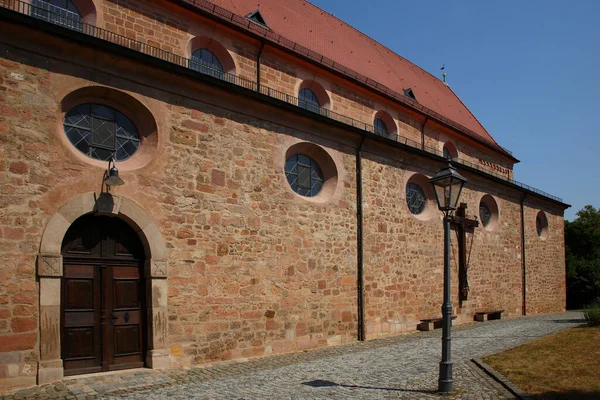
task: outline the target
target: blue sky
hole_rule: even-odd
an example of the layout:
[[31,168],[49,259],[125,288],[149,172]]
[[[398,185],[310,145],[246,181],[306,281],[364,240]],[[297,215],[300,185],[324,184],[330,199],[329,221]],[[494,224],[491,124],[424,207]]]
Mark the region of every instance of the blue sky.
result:
[[600,116],[600,0],[520,0],[495,2],[470,0],[437,1],[429,0],[412,1],[400,0],[309,0],[314,4],[348,23],[434,75],[441,76],[440,67],[445,64],[448,83],[498,142],[522,161],[515,166],[515,179],[559,197],[572,206],[564,215],[570,221],[585,204],[600,207],[600,121],[595,117]]

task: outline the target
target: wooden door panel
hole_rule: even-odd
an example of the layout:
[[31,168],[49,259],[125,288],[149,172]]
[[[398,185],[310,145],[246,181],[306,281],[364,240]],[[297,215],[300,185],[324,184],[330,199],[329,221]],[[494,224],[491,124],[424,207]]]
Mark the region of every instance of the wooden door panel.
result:
[[80,265],[64,265],[62,313],[62,356],[64,364],[65,375],[96,372],[101,370],[100,296],[101,298],[98,266]]
[[111,314],[111,332],[106,332],[112,336],[107,342],[111,352],[109,356],[110,361],[109,370],[139,367],[143,366],[142,319],[141,285],[139,267],[114,267],[109,267],[110,271],[107,275],[111,281],[111,290],[107,297],[109,301],[107,308]]
[[93,312],[94,307],[93,300],[94,300],[93,279],[66,279],[65,281],[67,294],[65,297],[65,310],[73,311],[80,310],[89,310]]
[[139,297],[139,280],[114,280],[114,291],[115,295],[114,306],[113,310],[128,309],[139,309],[140,304]]
[[127,355],[138,354],[142,351],[140,345],[138,338],[139,338],[139,329],[138,325],[126,325],[122,326],[115,326],[114,355],[115,357]]

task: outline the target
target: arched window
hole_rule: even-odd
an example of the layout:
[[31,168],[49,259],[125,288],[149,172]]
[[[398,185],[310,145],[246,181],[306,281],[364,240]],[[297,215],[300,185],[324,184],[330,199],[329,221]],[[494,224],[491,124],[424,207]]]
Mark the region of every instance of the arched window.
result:
[[376,118],[374,121],[374,132],[378,135],[386,137],[390,136],[389,135],[389,131],[386,124],[384,120],[380,118]]
[[446,142],[443,147],[443,156],[445,159],[449,159],[453,161],[459,160],[458,159],[458,151],[455,145],[451,142]]
[[69,110],[65,115],[64,126],[65,133],[70,142],[80,151],[91,158],[106,161],[114,157],[116,161],[122,161],[131,157],[137,150],[140,144],[138,130],[130,119],[114,108],[100,104],[87,103],[79,105]]
[[80,12],[73,2],[70,0],[32,0],[30,13],[33,17],[72,29],[82,31],[82,17]]
[[316,94],[312,90],[307,88],[304,88],[300,90],[298,98],[298,103],[299,107],[318,113],[320,112],[321,105]]
[[287,159],[285,166],[285,172],[288,182],[293,190],[300,195],[308,197],[314,197],[320,192],[323,185],[323,176],[317,163],[311,158],[303,154],[295,154]]
[[218,78],[222,78],[224,70],[222,65],[220,61],[216,55],[209,50],[205,48],[201,48],[194,51],[191,56],[190,63],[190,68],[199,72],[213,76]]

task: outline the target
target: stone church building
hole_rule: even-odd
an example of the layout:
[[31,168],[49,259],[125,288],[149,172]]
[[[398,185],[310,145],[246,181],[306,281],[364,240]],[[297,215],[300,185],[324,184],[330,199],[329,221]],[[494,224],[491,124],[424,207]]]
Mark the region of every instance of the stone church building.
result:
[[67,376],[138,367],[173,368],[285,353],[415,331],[420,320],[441,316],[444,225],[428,180],[447,164],[447,158],[468,181],[461,196],[459,212],[469,224],[454,223],[452,234],[452,295],[456,324],[472,321],[476,312],[503,309],[503,318],[560,311],[565,309],[565,276],[563,214],[568,205],[558,198],[513,180],[513,167],[519,160],[496,142],[448,85],[337,18],[303,0],[0,0],[0,389],[42,384]]

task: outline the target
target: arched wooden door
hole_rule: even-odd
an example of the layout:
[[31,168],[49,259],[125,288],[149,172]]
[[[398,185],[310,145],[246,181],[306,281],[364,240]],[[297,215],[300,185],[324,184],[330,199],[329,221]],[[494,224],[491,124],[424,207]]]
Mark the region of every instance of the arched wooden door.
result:
[[144,254],[143,247],[135,231],[124,221],[114,217],[86,215],[75,221],[65,235],[62,245],[64,272],[62,280],[61,323],[61,350],[65,375],[71,375],[139,367],[144,366],[145,342],[145,288],[143,276]]

